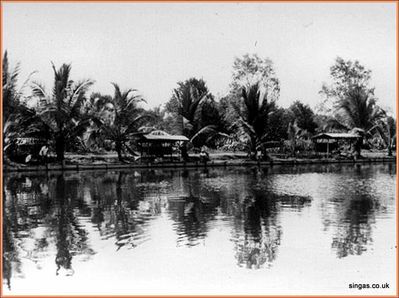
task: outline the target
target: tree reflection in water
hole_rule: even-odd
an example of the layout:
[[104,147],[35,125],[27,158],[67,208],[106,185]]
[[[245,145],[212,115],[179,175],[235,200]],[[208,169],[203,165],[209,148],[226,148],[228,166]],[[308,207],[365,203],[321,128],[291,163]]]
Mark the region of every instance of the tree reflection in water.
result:
[[16,176],[6,177],[4,181],[3,230],[3,248],[4,276],[10,288],[12,273],[23,276],[22,267],[22,259],[26,259],[36,264],[36,268],[40,270],[44,264],[40,264],[44,257],[54,253],[55,257],[56,272],[57,276],[63,268],[67,276],[73,274],[72,259],[74,255],[91,255],[95,253],[87,243],[87,233],[80,223],[78,217],[80,213],[78,206],[84,205],[79,185],[79,180],[74,178],[66,180],[63,174],[49,177],[41,175],[29,177]]
[[244,180],[239,183],[235,182],[233,189],[224,196],[226,200],[234,200],[226,204],[234,207],[235,209],[228,211],[235,215],[233,221],[234,227],[232,240],[235,244],[236,256],[238,265],[251,269],[258,269],[264,266],[270,267],[277,257],[278,247],[280,244],[283,231],[279,221],[279,216],[281,209],[287,207],[299,210],[305,206],[310,204],[310,197],[296,196],[278,193],[273,190],[274,177],[267,175],[267,171],[262,172],[257,169],[252,169],[252,175],[243,176]]
[[256,269],[261,268],[265,263],[269,266],[275,259],[277,255],[277,249],[280,244],[282,232],[282,228],[279,223],[278,216],[281,208],[286,207],[300,209],[310,203],[310,197],[295,196],[275,193],[269,188],[273,178],[265,173],[255,170],[252,175],[243,175],[239,172],[235,175],[229,173],[228,177],[223,177],[215,171],[206,171],[189,173],[184,171],[180,176],[183,195],[169,198],[169,210],[171,217],[176,223],[176,231],[178,235],[177,245],[195,246],[199,244],[201,239],[205,238],[211,225],[217,215],[228,216],[233,230],[232,240],[235,245],[235,255],[239,266]]
[[[227,233],[226,241],[233,246],[236,263],[240,266],[253,269],[272,266],[277,257],[283,233],[282,220],[287,213],[300,212],[312,202],[309,197],[301,195],[302,185],[308,181],[301,176],[303,169],[250,169],[231,168],[218,169],[179,171],[175,170],[86,172],[78,173],[22,175],[11,175],[4,178],[3,199],[3,282],[11,288],[11,278],[23,277],[24,266],[27,262],[33,262],[38,270],[49,263],[42,260],[51,258],[55,274],[73,275],[77,262],[89,260],[95,252],[88,239],[95,233],[104,241],[111,241],[116,251],[135,248],[151,237],[149,226],[153,219],[165,215],[166,221],[159,221],[170,225],[177,235],[177,246],[193,247],[202,244],[212,229],[219,228]],[[312,212],[321,212],[325,229],[333,227],[334,236],[332,247],[340,258],[354,254],[361,254],[372,241],[372,227],[376,217],[376,211],[385,208],[380,203],[381,194],[374,194],[367,184],[371,176],[366,170],[347,167],[332,169],[331,173],[317,167],[317,178],[323,182],[327,174],[329,183],[321,182],[316,191],[323,195]],[[379,171],[374,167],[370,171],[377,176]],[[393,177],[396,171],[393,167],[390,172]],[[303,178],[293,182],[297,176]]]
[[43,211],[48,207],[48,199],[41,200],[41,192],[43,184],[37,179],[31,179],[27,177],[17,176],[11,178],[4,177],[3,198],[3,279],[6,279],[8,288],[11,289],[11,277],[14,275],[23,276],[22,267],[23,259],[35,262],[40,269],[39,259],[40,259],[39,253],[47,250],[48,242],[43,234],[41,237],[36,238],[37,234],[33,232],[42,223]]
[[[97,228],[102,239],[106,239],[115,238],[115,244],[118,250],[124,247],[131,249],[141,244],[149,239],[146,230],[150,220],[161,213],[162,201],[158,195],[147,191],[148,184],[140,182],[143,176],[136,173],[118,172],[109,172],[94,181],[88,181],[89,187],[86,199],[90,201],[92,206],[91,215],[91,221]],[[161,187],[154,183],[152,191],[156,191],[156,187]]]
[[361,195],[356,195],[348,198],[349,202],[346,202],[339,206],[339,211],[341,215],[336,224],[336,231],[332,243],[332,247],[336,252],[339,258],[345,257],[349,255],[360,255],[367,250],[367,246],[371,244],[373,240],[372,237],[372,225],[375,221],[375,212],[379,207],[379,203],[374,200],[370,195],[363,194]]
[[[11,217],[15,208],[12,208],[16,205],[12,204],[10,206],[10,212],[5,206],[5,202],[3,205],[3,235],[2,239],[3,247],[2,259],[3,269],[3,280],[6,280],[7,286],[10,291],[11,289],[11,279],[13,270],[20,274],[21,271],[21,264],[18,252],[16,248],[15,238],[14,227]],[[5,198],[5,192],[3,188],[3,198]]]
[[[342,183],[342,177],[339,179],[331,179],[330,183],[331,191],[325,191],[326,195],[330,194],[325,203],[322,207],[325,230],[331,227],[335,230],[331,246],[338,258],[343,258],[352,255],[360,255],[366,251],[373,241],[372,232],[376,219],[377,213],[386,212],[386,207],[380,203],[380,199],[373,191],[373,183],[376,183],[375,178],[379,176],[379,171],[366,165],[356,165],[356,168],[349,168],[348,177],[344,178],[346,183]],[[389,164],[389,175],[395,175],[394,171]]]
[[168,212],[171,218],[174,222],[174,228],[177,234],[177,246],[185,245],[188,246],[195,246],[201,243],[201,240],[205,238],[210,228],[210,224],[214,219],[217,214],[217,208],[219,205],[219,197],[215,194],[206,194],[202,192],[202,178],[208,176],[208,171],[205,169],[200,172],[191,172],[185,171],[177,173],[173,178],[174,182],[173,185],[179,185],[179,191],[168,195]]
[[241,202],[240,210],[242,215],[234,220],[234,231],[233,240],[235,244],[237,263],[241,266],[245,265],[248,268],[259,269],[265,264],[270,265],[275,259],[277,255],[277,249],[280,244],[282,229],[278,221],[278,213],[276,201],[265,194],[258,190],[246,189],[240,195],[244,198]]

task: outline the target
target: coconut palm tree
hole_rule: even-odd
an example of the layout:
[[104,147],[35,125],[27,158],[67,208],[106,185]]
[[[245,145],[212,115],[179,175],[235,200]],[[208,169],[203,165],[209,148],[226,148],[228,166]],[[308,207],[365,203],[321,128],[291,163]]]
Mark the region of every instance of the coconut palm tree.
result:
[[187,81],[183,83],[179,83],[179,88],[174,89],[174,96],[173,98],[177,105],[178,123],[182,134],[190,138],[193,135],[200,125],[201,111],[201,105],[205,99],[209,97],[209,92],[203,80],[199,80],[192,78]]
[[363,88],[355,87],[347,92],[345,97],[337,103],[336,108],[341,111],[347,126],[351,128],[359,128],[367,131],[374,127],[378,121],[384,117],[384,111],[377,106],[375,98],[371,94],[366,92]]
[[39,99],[37,111],[38,115],[43,123],[47,126],[52,138],[55,142],[55,149],[58,161],[63,162],[67,143],[74,141],[80,135],[84,132],[89,123],[89,118],[83,115],[83,107],[86,99],[85,94],[88,88],[95,82],[87,79],[76,82],[70,79],[71,64],[64,64],[58,69],[52,64],[54,75],[54,85],[51,93],[47,93],[43,85],[37,82],[33,83],[32,90],[32,96]]
[[388,154],[388,156],[392,156],[392,151],[393,147],[396,147],[396,122],[394,118],[389,116],[384,117],[386,118],[381,119],[378,126],[377,125],[377,130],[380,136],[384,142],[387,148]]
[[19,64],[13,69],[11,69],[9,64],[7,51],[3,55],[2,76],[2,99],[3,105],[2,109],[3,121],[3,143],[4,153],[7,149],[13,142],[13,141],[17,136],[19,132],[17,129],[20,126],[16,126],[15,123],[17,119],[18,111],[20,107],[20,98],[19,94],[17,90],[17,84],[19,73]]
[[[216,140],[230,137],[225,132],[220,114],[212,95],[209,92],[203,79],[190,78],[184,82],[178,82],[179,87],[174,89],[174,93],[171,99],[166,106],[166,109],[177,115],[177,131],[189,138],[190,142],[196,147],[204,145],[210,145]],[[181,149],[183,158],[188,159],[186,144],[184,143]]]
[[142,96],[134,95],[135,89],[129,89],[122,92],[120,88],[116,83],[112,83],[115,90],[114,96],[111,102],[113,106],[113,116],[111,121],[98,114],[94,118],[97,124],[104,134],[105,138],[113,142],[120,161],[123,162],[124,160],[122,153],[127,146],[127,142],[131,140],[134,137],[140,134],[138,130],[143,123],[149,116],[137,105],[141,102],[145,102]]
[[242,89],[242,104],[240,108],[236,106],[236,110],[238,118],[236,124],[241,130],[244,135],[244,138],[248,140],[248,148],[251,156],[254,156],[258,146],[260,146],[266,141],[268,136],[267,129],[269,118],[276,108],[275,102],[273,100],[269,100],[267,91],[262,91],[259,84],[254,84]]
[[[114,108],[112,96],[107,95],[103,95],[100,93],[96,92],[91,94],[89,98],[85,103],[84,114],[90,116],[92,120],[98,119],[104,122],[112,122],[114,118]],[[104,136],[104,133],[101,128],[98,124],[98,121],[92,121],[82,137],[82,140],[84,144],[86,150],[96,150],[99,148],[107,148],[106,143],[107,141]]]
[[355,149],[358,158],[361,154],[361,147],[363,140],[368,138],[376,127],[379,126],[380,122],[385,116],[385,112],[380,107],[376,105],[376,101],[372,94],[363,88],[358,86],[356,86],[347,91],[344,96],[336,103],[335,109],[338,115],[335,118],[340,121],[341,126],[359,134],[360,136],[355,145]]
[[11,69],[9,64],[7,51],[3,55],[2,76],[2,85],[3,117],[3,125],[6,123],[12,113],[19,107],[20,103],[20,94],[17,89],[17,85],[19,73],[19,64],[13,69]]
[[2,79],[3,123],[3,149],[6,157],[10,153],[14,153],[12,148],[15,143],[17,138],[28,136],[34,136],[37,132],[38,125],[34,125],[37,121],[37,116],[34,110],[26,106],[23,99],[23,91],[34,72],[32,72],[24,82],[21,87],[18,88],[19,69],[19,63],[12,69],[9,62],[7,51],[3,55],[2,75]]
[[23,91],[27,86],[32,76],[35,72],[30,73],[26,80],[22,84],[20,87],[17,86],[20,73],[20,66],[19,62],[14,68],[11,68],[8,58],[8,54],[6,50],[3,57],[2,72],[2,96],[3,106],[3,124],[7,122],[11,117],[13,117],[19,113],[21,109],[25,109],[26,106],[23,99]]

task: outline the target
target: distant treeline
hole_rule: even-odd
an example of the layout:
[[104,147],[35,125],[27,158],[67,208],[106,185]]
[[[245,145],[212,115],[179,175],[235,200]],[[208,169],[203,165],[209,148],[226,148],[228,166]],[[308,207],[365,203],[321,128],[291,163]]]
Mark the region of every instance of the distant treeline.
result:
[[172,134],[182,134],[190,139],[185,148],[206,146],[223,150],[245,150],[251,156],[272,142],[284,143],[291,154],[299,150],[307,150],[312,136],[321,132],[352,132],[360,135],[363,145],[387,149],[389,155],[396,141],[395,120],[377,105],[374,88],[370,86],[371,72],[357,61],[347,61],[338,57],[330,68],[331,84],[320,83],[320,111],[316,112],[299,100],[294,100],[289,108],[279,107],[280,83],[271,60],[248,54],[235,59],[232,68],[232,79],[228,95],[218,99],[209,91],[204,78],[191,78],[177,83],[169,99],[164,105],[151,109],[145,109],[145,101],[134,88],[123,90],[114,82],[115,94],[88,93],[94,82],[90,79],[72,80],[70,76],[71,65],[65,64],[58,68],[52,64],[54,75],[54,83],[50,90],[28,77],[19,85],[19,65],[11,68],[6,51],[3,58],[3,147],[6,158],[11,156],[18,140],[22,138],[34,138],[47,141],[59,160],[64,160],[64,152],[89,152],[116,151],[120,160],[124,160],[124,155],[136,149],[136,139],[143,134],[157,129]]

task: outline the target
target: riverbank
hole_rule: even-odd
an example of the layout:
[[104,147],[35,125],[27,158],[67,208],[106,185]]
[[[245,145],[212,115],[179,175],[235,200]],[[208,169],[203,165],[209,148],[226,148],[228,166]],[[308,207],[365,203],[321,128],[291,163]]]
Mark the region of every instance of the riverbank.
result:
[[239,166],[262,166],[285,165],[327,164],[340,163],[346,164],[390,162],[396,162],[396,156],[388,157],[385,152],[364,152],[361,159],[321,158],[279,158],[273,157],[267,161],[255,161],[247,159],[246,154],[241,152],[236,153],[211,153],[209,162],[202,162],[198,159],[188,162],[177,161],[147,162],[136,162],[122,163],[118,161],[116,155],[111,154],[103,155],[88,154],[84,155],[71,154],[67,154],[64,164],[55,163],[51,163],[44,165],[3,164],[3,172],[21,172],[44,171],[78,171],[89,170],[128,169],[176,168],[216,167]]

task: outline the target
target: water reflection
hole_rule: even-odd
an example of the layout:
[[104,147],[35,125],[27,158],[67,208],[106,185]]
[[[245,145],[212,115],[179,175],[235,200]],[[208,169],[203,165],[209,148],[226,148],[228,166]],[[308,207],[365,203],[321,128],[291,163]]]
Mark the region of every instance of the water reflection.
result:
[[[333,236],[331,246],[338,258],[342,258],[352,255],[360,255],[367,251],[372,246],[373,240],[373,229],[376,223],[377,216],[387,213],[387,206],[392,205],[395,198],[394,186],[395,174],[395,168],[390,164],[383,167],[372,167],[365,165],[357,165],[349,172],[345,173],[340,177],[336,175],[331,177],[328,187],[323,189],[326,198],[321,207],[323,215],[323,223],[326,230],[333,229]],[[384,193],[380,192],[384,190],[384,186],[388,186]]]
[[341,258],[350,255],[359,255],[364,252],[373,240],[372,237],[372,226],[375,222],[375,213],[378,208],[378,203],[373,200],[373,198],[365,194],[363,195],[358,195],[353,198],[351,198],[349,204],[343,204],[340,208],[343,216],[338,221],[337,228],[332,243],[332,247],[336,250],[337,256]]
[[248,268],[258,269],[265,265],[270,266],[277,256],[277,251],[280,244],[283,230],[279,219],[279,215],[282,209],[286,207],[296,209],[300,209],[311,202],[310,197],[295,195],[295,196],[277,192],[273,189],[274,177],[267,175],[267,171],[259,171],[259,169],[251,169],[248,175],[242,177],[238,174],[231,182],[231,187],[229,191],[221,196],[226,202],[222,205],[229,206],[225,213],[233,215],[233,231],[232,240],[235,244],[236,256],[238,265]]
[[[3,281],[11,289],[11,278],[23,278],[25,265],[32,262],[38,271],[49,264],[48,259],[52,259],[55,275],[73,276],[77,262],[94,262],[93,257],[100,248],[99,243],[91,241],[95,237],[99,236],[100,241],[112,241],[115,252],[133,249],[150,240],[154,246],[158,241],[152,237],[151,226],[158,218],[166,218],[170,228],[176,236],[176,249],[205,245],[205,240],[213,229],[223,229],[228,231],[229,238],[217,240],[232,243],[235,257],[232,261],[241,267],[249,269],[271,268],[278,257],[280,246],[284,240],[284,226],[281,219],[288,214],[301,214],[308,210],[311,218],[318,218],[325,232],[332,231],[331,248],[338,258],[363,254],[373,243],[373,230],[378,216],[391,211],[394,199],[395,169],[392,165],[379,166],[347,167],[331,166],[281,168],[215,169],[175,171],[171,170],[95,172],[23,175],[9,175],[4,178],[3,199]],[[392,197],[384,201],[387,191]]]

